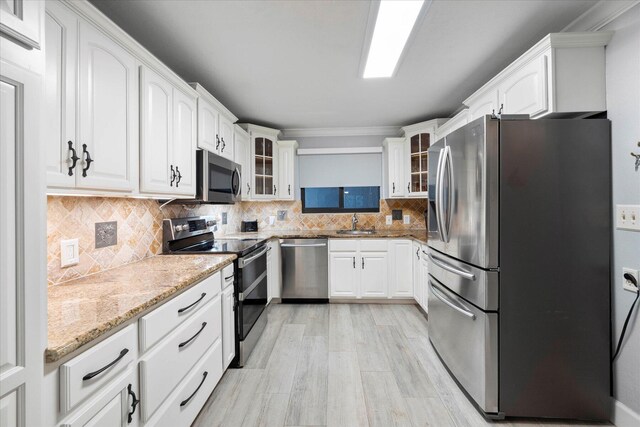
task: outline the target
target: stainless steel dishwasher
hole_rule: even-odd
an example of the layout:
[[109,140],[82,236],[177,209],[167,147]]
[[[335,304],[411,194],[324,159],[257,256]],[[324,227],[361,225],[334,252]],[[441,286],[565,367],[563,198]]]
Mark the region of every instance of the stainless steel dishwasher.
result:
[[328,250],[327,239],[280,239],[282,272],[282,302],[328,302]]

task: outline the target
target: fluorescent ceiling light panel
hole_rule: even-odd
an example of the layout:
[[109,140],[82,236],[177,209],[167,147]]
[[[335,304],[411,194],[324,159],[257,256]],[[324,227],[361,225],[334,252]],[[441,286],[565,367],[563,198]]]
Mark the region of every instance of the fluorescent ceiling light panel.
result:
[[363,77],[368,78],[391,77],[394,71],[424,3],[424,0],[382,0],[380,4]]

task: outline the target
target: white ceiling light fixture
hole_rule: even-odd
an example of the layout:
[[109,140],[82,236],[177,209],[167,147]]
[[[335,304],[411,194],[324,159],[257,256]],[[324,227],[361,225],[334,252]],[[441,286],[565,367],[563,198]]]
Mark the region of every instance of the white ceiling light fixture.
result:
[[369,48],[366,63],[363,74],[363,78],[378,78],[393,77],[402,54],[424,5],[425,0],[380,0],[374,29]]

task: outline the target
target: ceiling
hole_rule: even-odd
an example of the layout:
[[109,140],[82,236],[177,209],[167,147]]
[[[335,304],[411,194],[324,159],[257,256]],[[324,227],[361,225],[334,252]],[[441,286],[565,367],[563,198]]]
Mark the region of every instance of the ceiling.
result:
[[361,79],[359,72],[370,7],[370,1],[295,0],[291,1],[89,0],[97,7],[186,80],[199,82],[243,121],[280,128],[309,128],[401,126],[436,117],[448,117],[459,108],[464,99],[548,33],[559,31],[592,6],[597,0],[504,1],[464,0],[432,1],[424,19],[418,25],[395,76],[389,79]]

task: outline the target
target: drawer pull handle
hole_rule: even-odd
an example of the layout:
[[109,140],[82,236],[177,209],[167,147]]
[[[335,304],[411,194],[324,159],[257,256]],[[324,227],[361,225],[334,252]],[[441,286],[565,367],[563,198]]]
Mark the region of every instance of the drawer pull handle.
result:
[[443,294],[441,294],[437,287],[433,283],[429,278],[429,281],[431,292],[438,299],[446,305],[463,315],[475,321],[476,315],[469,311],[464,307],[461,307],[448,300]]
[[201,293],[201,297],[191,304],[178,310],[178,312],[179,314],[184,312],[188,310],[199,303],[206,295],[206,292]]
[[234,277],[233,273],[232,275],[225,277],[225,281],[232,279]]
[[120,353],[118,357],[110,363],[106,365],[100,369],[85,375],[83,378],[83,381],[89,380],[95,377],[116,364],[129,352],[129,348],[124,348]]
[[430,254],[425,253],[432,262],[436,265],[444,269],[445,270],[460,276],[468,280],[475,281],[476,278],[474,274],[456,267],[449,264]]
[[128,413],[128,422],[129,424],[133,421],[133,416],[140,401],[135,394],[132,389],[132,385],[130,383],[127,388],[127,390],[128,394],[132,397],[131,410],[132,411]]
[[203,331],[207,324],[207,322],[203,322],[201,327],[197,333],[187,340],[183,342],[178,345],[179,348],[182,348],[188,344],[192,341]]
[[196,394],[199,390],[203,384],[208,374],[207,370],[203,373],[203,377],[200,383],[196,389],[187,399],[183,400],[180,404],[181,407],[185,406]]

